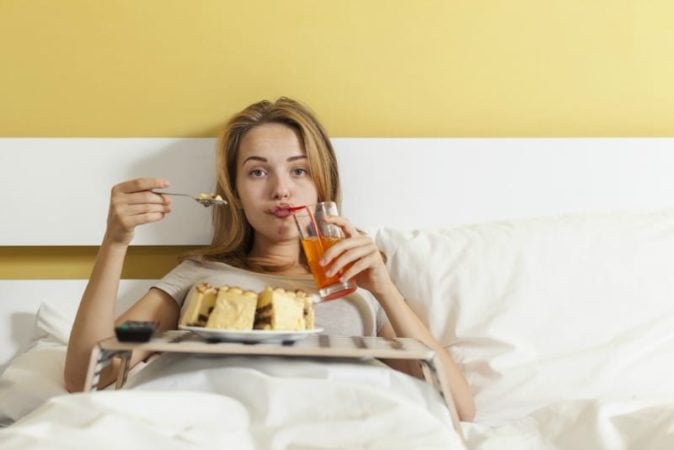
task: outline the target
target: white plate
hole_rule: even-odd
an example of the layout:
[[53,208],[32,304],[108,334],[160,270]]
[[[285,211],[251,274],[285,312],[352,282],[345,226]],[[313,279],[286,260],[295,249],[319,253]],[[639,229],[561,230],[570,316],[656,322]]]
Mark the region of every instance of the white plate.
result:
[[322,332],[323,328],[315,328],[311,330],[301,331],[267,330],[235,330],[213,329],[191,326],[181,326],[178,327],[182,330],[189,330],[208,340],[254,343],[267,342],[292,342],[300,340],[308,336],[318,334]]

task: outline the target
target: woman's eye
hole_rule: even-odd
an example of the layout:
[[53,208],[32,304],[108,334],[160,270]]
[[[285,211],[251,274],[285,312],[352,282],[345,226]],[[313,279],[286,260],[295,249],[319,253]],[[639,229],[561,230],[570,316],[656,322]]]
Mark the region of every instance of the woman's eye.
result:
[[264,176],[265,173],[264,170],[260,169],[254,169],[249,172],[249,174],[250,176],[255,177],[260,177]]
[[296,169],[292,169],[292,174],[295,176],[305,176],[309,173],[307,169],[303,168],[294,168]]

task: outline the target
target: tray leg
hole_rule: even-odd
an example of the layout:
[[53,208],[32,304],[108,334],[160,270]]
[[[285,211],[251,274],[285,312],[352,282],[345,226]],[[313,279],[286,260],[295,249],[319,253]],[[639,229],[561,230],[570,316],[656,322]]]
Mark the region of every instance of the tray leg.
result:
[[126,382],[129,370],[129,364],[132,353],[131,351],[118,352],[117,356],[121,359],[121,363],[118,374],[115,386],[115,390],[121,389]]

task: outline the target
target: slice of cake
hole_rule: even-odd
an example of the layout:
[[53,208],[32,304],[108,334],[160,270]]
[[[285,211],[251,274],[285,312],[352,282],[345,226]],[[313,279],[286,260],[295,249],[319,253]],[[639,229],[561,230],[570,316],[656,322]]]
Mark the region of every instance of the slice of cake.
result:
[[198,283],[187,301],[187,306],[180,321],[180,325],[189,326],[205,326],[216,301],[218,290],[208,283]]
[[249,291],[244,292],[241,288],[223,286],[219,288],[215,304],[206,324],[206,328],[238,330],[252,330],[254,325],[258,296],[255,292]]
[[258,299],[255,326],[256,329],[276,330],[288,330],[299,331],[313,329],[314,325],[314,314],[311,300],[303,291],[291,292],[281,288],[275,288],[267,287],[260,294]]

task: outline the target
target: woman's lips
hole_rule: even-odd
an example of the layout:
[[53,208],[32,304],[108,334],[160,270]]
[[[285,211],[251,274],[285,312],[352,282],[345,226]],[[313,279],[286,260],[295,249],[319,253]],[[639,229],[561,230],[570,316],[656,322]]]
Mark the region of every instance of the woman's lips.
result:
[[292,214],[290,210],[286,208],[284,208],[274,209],[273,214],[278,218],[285,218],[291,215]]
[[304,206],[284,206],[282,207],[278,207],[272,210],[271,213],[278,218],[285,218],[291,215],[296,211],[300,210],[304,208]]

